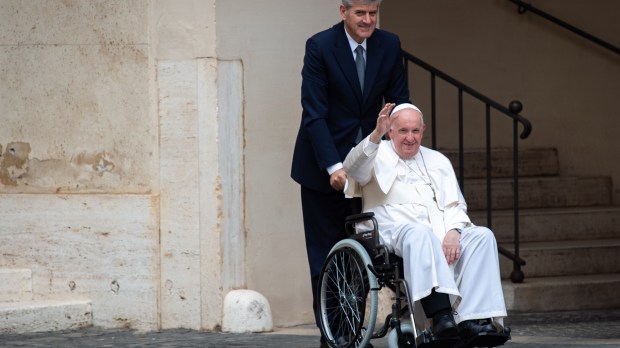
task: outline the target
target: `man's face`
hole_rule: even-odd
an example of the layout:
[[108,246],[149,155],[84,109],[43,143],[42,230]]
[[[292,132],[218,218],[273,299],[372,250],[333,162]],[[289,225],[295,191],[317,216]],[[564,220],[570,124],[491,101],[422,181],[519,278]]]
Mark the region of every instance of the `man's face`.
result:
[[362,43],[366,39],[370,37],[375,30],[378,12],[378,3],[364,4],[355,2],[347,11],[343,5],[340,5],[340,12],[348,34],[358,43]]
[[422,122],[421,116],[419,112],[410,108],[406,108],[397,112],[398,118],[394,120],[392,126],[389,131],[389,136],[394,145],[395,150],[400,157],[404,159],[412,159],[418,152],[424,134],[425,126]]

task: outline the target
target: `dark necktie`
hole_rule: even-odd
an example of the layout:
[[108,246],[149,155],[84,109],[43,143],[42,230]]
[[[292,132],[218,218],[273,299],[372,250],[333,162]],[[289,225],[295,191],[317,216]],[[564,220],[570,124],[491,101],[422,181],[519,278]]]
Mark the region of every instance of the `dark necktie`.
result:
[[362,92],[364,91],[364,86],[365,66],[365,61],[363,53],[364,52],[364,48],[360,45],[359,44],[355,50],[356,54],[356,66]]

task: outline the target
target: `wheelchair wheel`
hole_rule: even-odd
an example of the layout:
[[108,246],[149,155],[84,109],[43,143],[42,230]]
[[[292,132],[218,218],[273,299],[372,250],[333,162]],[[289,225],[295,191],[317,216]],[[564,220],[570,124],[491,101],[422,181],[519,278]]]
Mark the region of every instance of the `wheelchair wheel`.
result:
[[[372,264],[370,257],[362,245],[357,241],[350,239],[346,239],[337,243],[331,250],[323,267],[319,280],[319,296],[321,331],[330,346],[334,348],[355,347],[366,347],[372,337],[377,313],[378,297],[377,293],[378,289],[376,277],[369,271],[367,266]],[[369,308],[368,315],[366,315],[366,306],[368,302]]]
[[391,331],[388,338],[388,348],[414,348],[416,339],[412,325],[408,323],[401,323],[401,331],[405,339],[401,342],[399,342],[397,330],[393,329]]

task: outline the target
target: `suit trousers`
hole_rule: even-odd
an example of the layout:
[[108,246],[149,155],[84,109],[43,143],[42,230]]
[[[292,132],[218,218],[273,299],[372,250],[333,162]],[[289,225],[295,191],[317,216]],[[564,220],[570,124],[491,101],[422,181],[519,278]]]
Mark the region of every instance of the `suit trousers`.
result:
[[354,212],[353,209],[359,209],[359,203],[352,199],[345,198],[343,192],[333,191],[326,193],[315,191],[301,186],[301,197],[307,256],[310,270],[313,299],[313,308],[317,327],[320,327],[318,299],[318,282],[321,270],[326,259],[332,247],[341,240],[347,238],[345,228],[345,220],[347,216]]

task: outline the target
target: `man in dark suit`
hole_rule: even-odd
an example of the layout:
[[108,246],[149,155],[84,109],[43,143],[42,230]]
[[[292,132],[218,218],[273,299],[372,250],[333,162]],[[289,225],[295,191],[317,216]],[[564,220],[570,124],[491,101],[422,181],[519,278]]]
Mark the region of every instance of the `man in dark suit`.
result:
[[320,325],[316,299],[318,279],[323,263],[333,245],[346,236],[344,229],[345,217],[352,212],[352,200],[345,199],[343,192],[346,175],[341,163],[354,145],[373,130],[383,103],[403,103],[409,101],[409,92],[403,64],[400,41],[397,35],[375,28],[381,0],[343,0],[340,6],[342,22],[307,39],[302,76],[301,100],[303,109],[300,128],[297,136],[292,163],[291,177],[301,185],[301,199],[307,252],[311,275],[313,296],[313,304],[317,326]]

